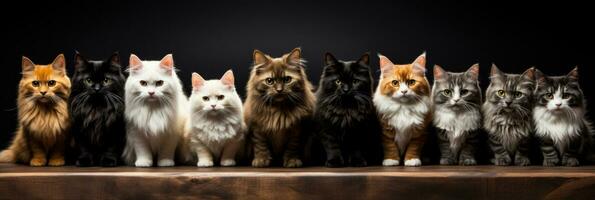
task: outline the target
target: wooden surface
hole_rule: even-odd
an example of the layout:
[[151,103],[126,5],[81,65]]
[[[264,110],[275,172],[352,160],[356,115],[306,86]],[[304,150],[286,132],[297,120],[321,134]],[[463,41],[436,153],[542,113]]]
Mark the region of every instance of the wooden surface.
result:
[[8,164],[0,164],[0,199],[184,199],[188,198],[213,199],[239,198],[244,199],[424,199],[503,199],[507,200],[526,199],[595,199],[595,166],[587,166],[575,168],[564,167],[546,168],[536,166],[528,167],[506,167],[484,166],[465,167],[455,166],[425,166],[418,168],[392,167],[340,168],[331,169],[321,167],[294,169],[273,168],[257,169],[249,167],[217,168],[178,167],[168,168],[138,168],[128,167],[106,168],[49,167],[37,168]]

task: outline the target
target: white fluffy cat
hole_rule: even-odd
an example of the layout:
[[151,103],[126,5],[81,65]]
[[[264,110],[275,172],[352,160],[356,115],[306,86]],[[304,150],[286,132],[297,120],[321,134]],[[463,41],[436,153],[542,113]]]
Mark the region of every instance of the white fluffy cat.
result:
[[122,156],[125,163],[139,167],[152,167],[155,159],[157,162],[157,166],[174,166],[174,156],[176,149],[178,143],[183,134],[184,123],[187,115],[187,99],[183,92],[181,83],[175,72],[174,63],[173,58],[171,54],[166,55],[161,61],[141,61],[136,55],[132,54],[130,58],[129,70],[130,74],[126,81],[125,88],[125,117],[127,125],[127,143]]
[[186,140],[189,140],[189,145],[190,151],[194,153],[198,159],[197,164],[198,167],[210,167],[214,165],[214,161],[220,160],[220,166],[233,166],[236,164],[235,157],[237,152],[243,144],[244,136],[243,130],[245,126],[243,121],[242,102],[235,89],[234,82],[234,77],[232,71],[228,70],[220,80],[210,80],[206,81],[197,73],[192,73],[192,93],[189,99],[190,105],[190,112],[189,119],[186,124],[185,134]]

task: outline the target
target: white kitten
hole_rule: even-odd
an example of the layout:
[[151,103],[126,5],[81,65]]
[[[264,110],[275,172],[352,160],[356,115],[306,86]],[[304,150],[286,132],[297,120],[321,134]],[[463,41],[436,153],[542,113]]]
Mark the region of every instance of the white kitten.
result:
[[206,81],[197,73],[192,73],[192,93],[189,100],[190,104],[190,112],[189,119],[186,124],[186,132],[185,136],[188,141],[191,152],[195,153],[198,159],[197,164],[198,167],[210,167],[214,165],[214,161],[220,160],[220,166],[234,166],[236,153],[243,143],[244,137],[243,131],[245,126],[243,121],[242,102],[234,87],[234,77],[232,71],[228,70],[220,80],[210,80]]
[[153,166],[154,156],[156,156],[158,166],[174,166],[174,156],[177,145],[183,134],[183,126],[188,112],[183,109],[187,109],[187,99],[183,92],[181,83],[175,72],[173,58],[171,54],[166,55],[161,61],[141,61],[136,55],[132,54],[130,58],[129,70],[130,74],[125,85],[125,117],[127,125],[127,143],[122,156],[124,161],[129,165],[134,165],[137,167],[149,167]]

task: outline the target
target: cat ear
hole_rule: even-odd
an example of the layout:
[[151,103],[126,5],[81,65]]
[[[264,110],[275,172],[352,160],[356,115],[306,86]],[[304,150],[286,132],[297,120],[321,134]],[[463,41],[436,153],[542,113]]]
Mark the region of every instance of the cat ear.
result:
[[367,52],[359,58],[358,62],[362,64],[369,65],[369,60],[370,54],[371,53]]
[[160,62],[160,67],[168,71],[166,72],[170,74],[171,74],[173,70],[174,64],[173,55],[171,54],[166,54],[168,55],[164,56]]
[[413,71],[416,73],[421,74],[425,74],[426,69],[425,64],[426,66],[426,52],[423,52],[421,55],[416,58],[412,64],[413,66]]
[[264,64],[268,62],[269,61],[269,57],[268,59],[267,55],[260,51],[255,49],[253,53],[254,66],[259,65]]
[[477,80],[479,75],[479,64],[477,63],[473,65],[464,73],[466,74],[473,78],[475,80]]
[[287,63],[296,64],[301,63],[301,48],[297,47],[290,52],[285,59],[286,64]]
[[498,77],[503,77],[504,74],[503,74],[493,62],[491,68],[490,73],[490,77],[489,77],[490,79]]
[[536,81],[538,84],[541,83],[545,82],[546,78],[546,77],[540,70],[536,69],[534,71],[534,77]]
[[117,51],[113,53],[109,59],[109,60],[111,64],[116,66],[120,66],[120,60],[119,51],[118,53]]
[[381,74],[383,74],[387,72],[393,68],[394,66],[394,64],[386,57],[380,54],[378,54],[380,66],[381,72]]
[[434,65],[433,71],[434,79],[435,80],[442,80],[448,77],[448,75],[443,68],[442,68],[438,65]]
[[577,66],[567,74],[567,77],[571,79],[571,80],[575,80],[575,81],[579,79],[579,77],[578,66]]
[[138,58],[135,54],[131,54],[130,56],[129,63],[129,67],[132,72],[139,70],[142,68],[142,62],[139,57]]
[[22,56],[22,71],[23,73],[33,71],[35,68],[35,64],[28,58],[24,56]]
[[77,51],[75,51],[75,69],[78,69],[84,66],[86,62],[86,59]]
[[195,72],[193,72],[192,75],[192,86],[193,90],[197,90],[204,85],[205,80],[199,74]]
[[65,58],[63,54],[59,54],[54,60],[51,65],[53,69],[59,71],[61,73],[65,73],[65,66],[66,66],[65,62]]
[[337,63],[337,60],[331,53],[327,52],[325,54],[325,63],[324,61],[325,66],[328,66],[333,65]]
[[534,71],[535,73],[535,69],[536,68],[532,67],[526,70],[526,71],[522,73],[522,77],[524,77],[524,78],[532,81],[535,80]]
[[234,76],[232,70],[227,70],[223,76],[221,77],[220,81],[225,85],[233,87],[234,85]]

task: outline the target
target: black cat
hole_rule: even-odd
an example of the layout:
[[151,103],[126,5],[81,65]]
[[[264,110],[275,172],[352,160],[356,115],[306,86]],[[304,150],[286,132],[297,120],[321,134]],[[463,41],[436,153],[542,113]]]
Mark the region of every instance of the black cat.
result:
[[339,61],[331,53],[325,53],[325,65],[316,95],[318,100],[314,112],[314,118],[317,123],[318,132],[317,137],[321,143],[326,153],[326,167],[340,167],[346,165],[358,167],[367,166],[371,158],[372,154],[382,154],[378,151],[374,151],[374,146],[380,150],[379,131],[380,133],[379,125],[372,100],[373,82],[372,73],[369,67],[369,53],[364,54],[358,61]]
[[72,78],[72,86],[71,95],[69,99],[69,110],[72,122],[72,127],[71,131],[78,149],[77,166],[92,166],[97,165],[109,167],[118,165],[125,141],[125,123],[123,118],[124,110],[124,92],[125,76],[122,71],[119,56],[117,52],[106,60],[102,61],[87,60],[77,52],[75,56],[75,72]]

